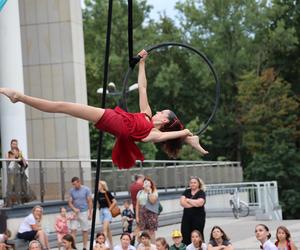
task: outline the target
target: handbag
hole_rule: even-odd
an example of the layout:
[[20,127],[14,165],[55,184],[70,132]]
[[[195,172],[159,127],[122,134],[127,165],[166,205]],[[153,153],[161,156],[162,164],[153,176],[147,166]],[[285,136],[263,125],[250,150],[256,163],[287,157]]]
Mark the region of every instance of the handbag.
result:
[[[112,217],[116,217],[121,214],[121,210],[118,206],[117,204],[111,209],[110,213],[111,212]],[[111,206],[111,202],[108,197],[107,194],[107,192],[104,193],[105,197],[106,200],[110,209]]]
[[162,212],[163,208],[158,198],[157,197],[157,201],[154,204],[149,201],[149,196],[145,205],[145,208],[150,211],[159,215]]

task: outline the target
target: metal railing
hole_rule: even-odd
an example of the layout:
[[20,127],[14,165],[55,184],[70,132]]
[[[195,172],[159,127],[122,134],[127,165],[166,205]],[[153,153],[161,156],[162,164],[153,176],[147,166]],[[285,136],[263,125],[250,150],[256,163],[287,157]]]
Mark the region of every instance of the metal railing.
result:
[[[241,182],[243,179],[242,169],[239,162],[224,162],[202,161],[152,161],[148,160],[143,162],[137,162],[137,167],[124,170],[119,170],[112,164],[111,160],[102,160],[101,179],[106,180],[109,185],[110,190],[114,192],[127,191],[129,186],[132,181],[132,176],[137,173],[142,173],[153,178],[158,187],[166,191],[171,188],[176,190],[187,185],[190,176],[199,176],[207,183],[220,183]],[[94,186],[96,160],[60,159],[28,159],[29,166],[25,172],[28,177],[30,187],[36,195],[37,199],[43,202],[47,200],[66,200],[68,191],[71,186],[70,179],[75,176],[81,177],[82,183],[90,187]],[[6,197],[7,191],[8,172],[9,174],[7,163],[8,159],[0,159],[2,163],[1,179],[2,197]],[[15,195],[22,195],[17,193]]]
[[209,209],[223,209],[230,208],[229,200],[232,192],[237,189],[239,193],[240,199],[246,202],[252,210],[256,210],[256,215],[261,214],[264,219],[273,220],[282,220],[282,214],[281,207],[279,203],[277,181],[268,181],[266,182],[251,182],[235,183],[221,184],[207,185],[206,195],[210,200],[206,206]]

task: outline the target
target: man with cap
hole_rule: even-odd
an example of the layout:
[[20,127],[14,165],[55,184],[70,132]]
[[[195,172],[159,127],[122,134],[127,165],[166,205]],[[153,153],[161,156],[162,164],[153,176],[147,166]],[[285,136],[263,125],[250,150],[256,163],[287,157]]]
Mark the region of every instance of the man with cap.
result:
[[182,244],[182,238],[183,240],[181,232],[178,230],[174,230],[171,235],[173,240],[174,244],[170,246],[169,250],[186,250],[186,246],[183,242]]

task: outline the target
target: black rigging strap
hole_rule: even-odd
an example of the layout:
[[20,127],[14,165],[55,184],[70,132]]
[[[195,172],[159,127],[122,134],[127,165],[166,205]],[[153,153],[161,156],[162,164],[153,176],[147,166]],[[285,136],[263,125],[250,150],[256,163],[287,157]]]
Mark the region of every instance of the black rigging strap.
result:
[[[92,223],[91,227],[90,240],[90,245],[89,249],[92,250],[93,248],[95,229],[96,214],[97,208],[98,182],[99,184],[101,165],[101,157],[102,147],[103,137],[103,133],[101,130],[99,133],[98,151],[97,154],[97,162],[96,169],[95,186],[94,191],[93,208]],[[107,22],[106,43],[105,53],[104,66],[103,90],[103,91],[101,108],[105,108],[106,94],[107,85],[108,77],[109,57],[110,51],[110,40],[111,34],[112,12],[112,6],[113,1],[109,0],[108,13]]]

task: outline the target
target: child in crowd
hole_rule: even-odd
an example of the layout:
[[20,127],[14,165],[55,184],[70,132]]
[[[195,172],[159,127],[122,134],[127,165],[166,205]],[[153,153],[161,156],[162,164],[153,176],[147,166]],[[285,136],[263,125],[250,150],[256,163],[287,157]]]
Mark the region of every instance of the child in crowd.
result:
[[130,208],[130,202],[129,200],[125,200],[123,204],[124,206],[124,210],[122,212],[122,224],[123,232],[127,232],[131,234],[132,232],[132,226],[134,217],[134,213],[133,212]]
[[178,230],[174,230],[172,233],[172,238],[174,243],[175,244],[171,245],[170,250],[186,250],[186,246],[183,242],[182,244],[182,238],[183,240],[181,232]]
[[260,243],[260,248],[263,250],[278,250],[278,248],[270,241],[271,235],[269,229],[265,224],[257,224],[255,228],[255,235],[257,239]]
[[297,248],[294,243],[291,239],[291,235],[288,229],[284,226],[280,226],[277,228],[276,235],[276,240],[275,244],[279,250],[286,250],[284,249],[291,250],[297,250]]
[[156,248],[158,250],[169,250],[169,246],[165,238],[163,237],[158,237],[155,242]]
[[186,247],[186,250],[207,250],[207,246],[206,245],[203,241],[203,237],[199,230],[193,230],[191,233],[191,241],[192,243]]
[[75,244],[75,240],[71,234],[67,234],[63,236],[62,240],[63,246],[65,250],[72,250],[77,249]]
[[109,244],[106,240],[105,234],[102,232],[98,232],[96,235],[95,244],[94,242],[93,250],[108,250],[110,249]]
[[67,212],[66,208],[62,207],[60,209],[60,213],[57,217],[55,223],[55,229],[57,234],[58,248],[59,249],[61,249],[62,245],[62,239],[64,236],[65,235],[69,233],[68,220]]
[[142,232],[140,236],[140,243],[137,248],[137,250],[156,250],[156,245],[155,245],[151,243],[151,239],[150,235],[146,232]]

